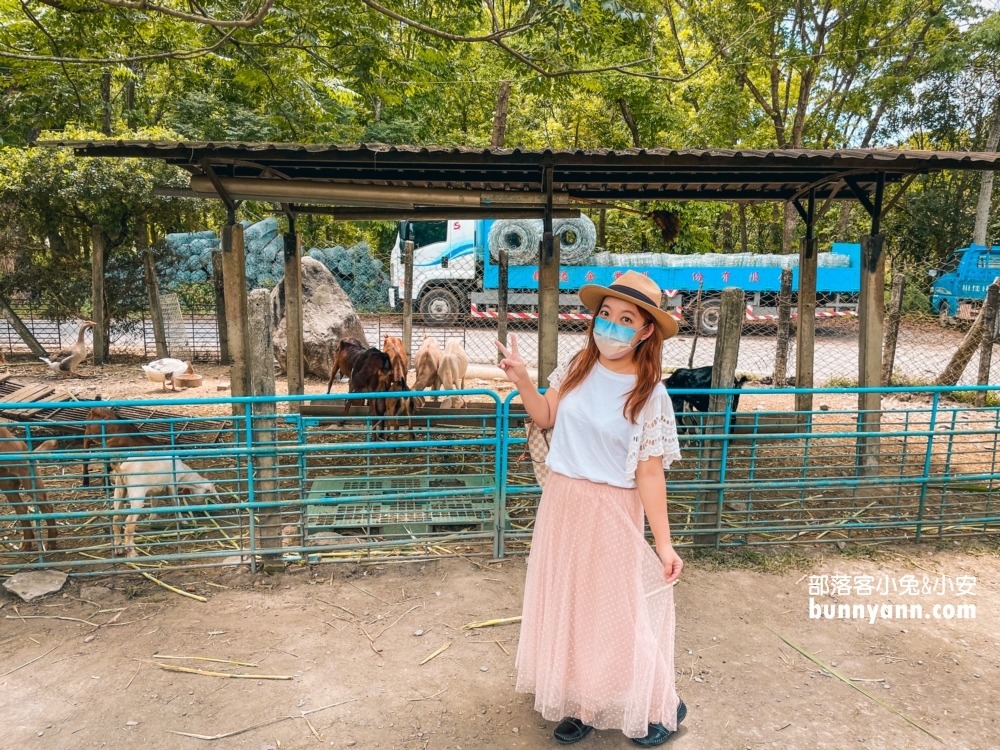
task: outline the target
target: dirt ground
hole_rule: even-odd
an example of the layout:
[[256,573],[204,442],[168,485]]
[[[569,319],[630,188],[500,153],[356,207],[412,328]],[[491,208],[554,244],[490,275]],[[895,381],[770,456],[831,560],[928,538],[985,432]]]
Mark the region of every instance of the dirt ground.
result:
[[[43,748],[147,747],[164,748],[411,748],[416,750],[555,747],[553,724],[533,711],[533,696],[514,692],[518,624],[462,631],[465,622],[519,615],[527,560],[513,558],[498,564],[454,559],[420,563],[298,567],[281,574],[253,576],[246,568],[165,573],[164,580],[209,599],[205,603],[183,598],[133,575],[95,580],[71,579],[63,591],[29,605],[4,592],[0,598],[0,722],[4,747]],[[726,555],[723,562],[683,552],[688,564],[677,587],[676,680],[690,713],[668,746],[680,748],[993,748],[1000,737],[997,691],[1000,681],[1000,545],[883,547],[877,552],[827,547],[778,553]],[[975,577],[975,620],[826,620],[809,618],[809,574]],[[785,644],[778,633],[938,736],[944,745],[836,678]],[[154,663],[154,655],[197,656],[245,663],[160,659],[158,663],[225,673],[285,676],[290,680],[233,679],[161,670]],[[589,735],[579,747],[634,748],[619,730],[601,730]],[[280,718],[284,720],[221,739],[197,739],[177,732],[214,737]],[[962,596],[919,596],[927,608],[934,601],[960,603]],[[907,598],[892,594],[871,601],[895,604]],[[419,663],[446,643],[451,646],[424,665]]]

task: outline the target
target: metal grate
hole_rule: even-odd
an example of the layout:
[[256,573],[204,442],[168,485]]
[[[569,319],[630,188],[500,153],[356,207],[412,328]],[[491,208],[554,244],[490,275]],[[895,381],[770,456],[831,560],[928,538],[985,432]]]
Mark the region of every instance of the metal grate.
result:
[[164,332],[169,356],[187,360],[192,359],[192,351],[187,329],[181,309],[178,294],[164,294],[161,298],[161,304],[164,322]]

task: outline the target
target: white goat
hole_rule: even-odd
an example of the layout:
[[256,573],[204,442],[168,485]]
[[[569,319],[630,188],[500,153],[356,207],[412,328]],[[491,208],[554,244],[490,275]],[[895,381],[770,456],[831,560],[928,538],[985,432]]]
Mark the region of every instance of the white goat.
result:
[[[438,369],[438,376],[443,390],[450,390],[465,389],[465,378],[468,367],[468,357],[459,339],[449,339],[446,343]],[[467,402],[462,396],[451,396],[443,399],[441,403],[443,408],[463,408]]]
[[148,497],[190,495],[213,496],[218,500],[218,494],[214,485],[179,459],[128,459],[122,462],[112,477],[115,486],[113,507],[116,513],[111,525],[115,548],[120,548],[122,533],[120,518],[117,513],[127,499],[132,511],[125,519],[124,530],[124,543],[128,557],[135,557],[134,538],[137,521]]

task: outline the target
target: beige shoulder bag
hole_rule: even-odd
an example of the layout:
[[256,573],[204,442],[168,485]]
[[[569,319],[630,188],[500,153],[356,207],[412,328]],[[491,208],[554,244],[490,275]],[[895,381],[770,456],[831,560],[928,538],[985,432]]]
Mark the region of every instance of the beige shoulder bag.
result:
[[524,459],[526,455],[530,455],[536,480],[543,490],[549,471],[545,462],[549,450],[552,428],[538,428],[530,418],[525,418],[526,438],[527,443],[526,449],[517,460],[518,465]]

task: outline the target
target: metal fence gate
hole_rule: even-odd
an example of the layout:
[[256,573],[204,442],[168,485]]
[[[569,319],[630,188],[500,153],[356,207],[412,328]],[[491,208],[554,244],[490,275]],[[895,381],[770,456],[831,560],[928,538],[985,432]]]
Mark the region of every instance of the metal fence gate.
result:
[[[465,409],[443,408],[425,391],[426,406],[400,421],[370,415],[359,398],[351,405],[346,394],[284,398],[183,399],[155,402],[156,416],[141,420],[85,418],[36,422],[40,404],[0,403],[0,419],[13,436],[0,438],[0,572],[51,567],[82,575],[160,567],[301,563],[354,560],[424,559],[459,554],[499,557],[528,551],[540,495],[525,449],[523,414],[515,393],[502,402],[491,390],[440,392],[439,397],[461,394],[469,401]],[[783,407],[795,390],[743,390],[775,405],[750,411],[679,414],[682,457],[666,473],[672,534],[675,545],[722,547],[834,542],[923,541],[999,532],[997,444],[1000,433],[1000,409],[966,404],[969,388],[882,389],[887,398],[908,394],[908,406],[882,411],[877,471],[858,460],[858,413],[853,407],[794,413]],[[73,407],[126,410],[149,404],[134,401],[78,403]],[[815,389],[816,398],[856,397],[858,389]],[[216,409],[216,417],[185,413],[193,406]],[[83,431],[89,427],[92,443],[84,450]]]

